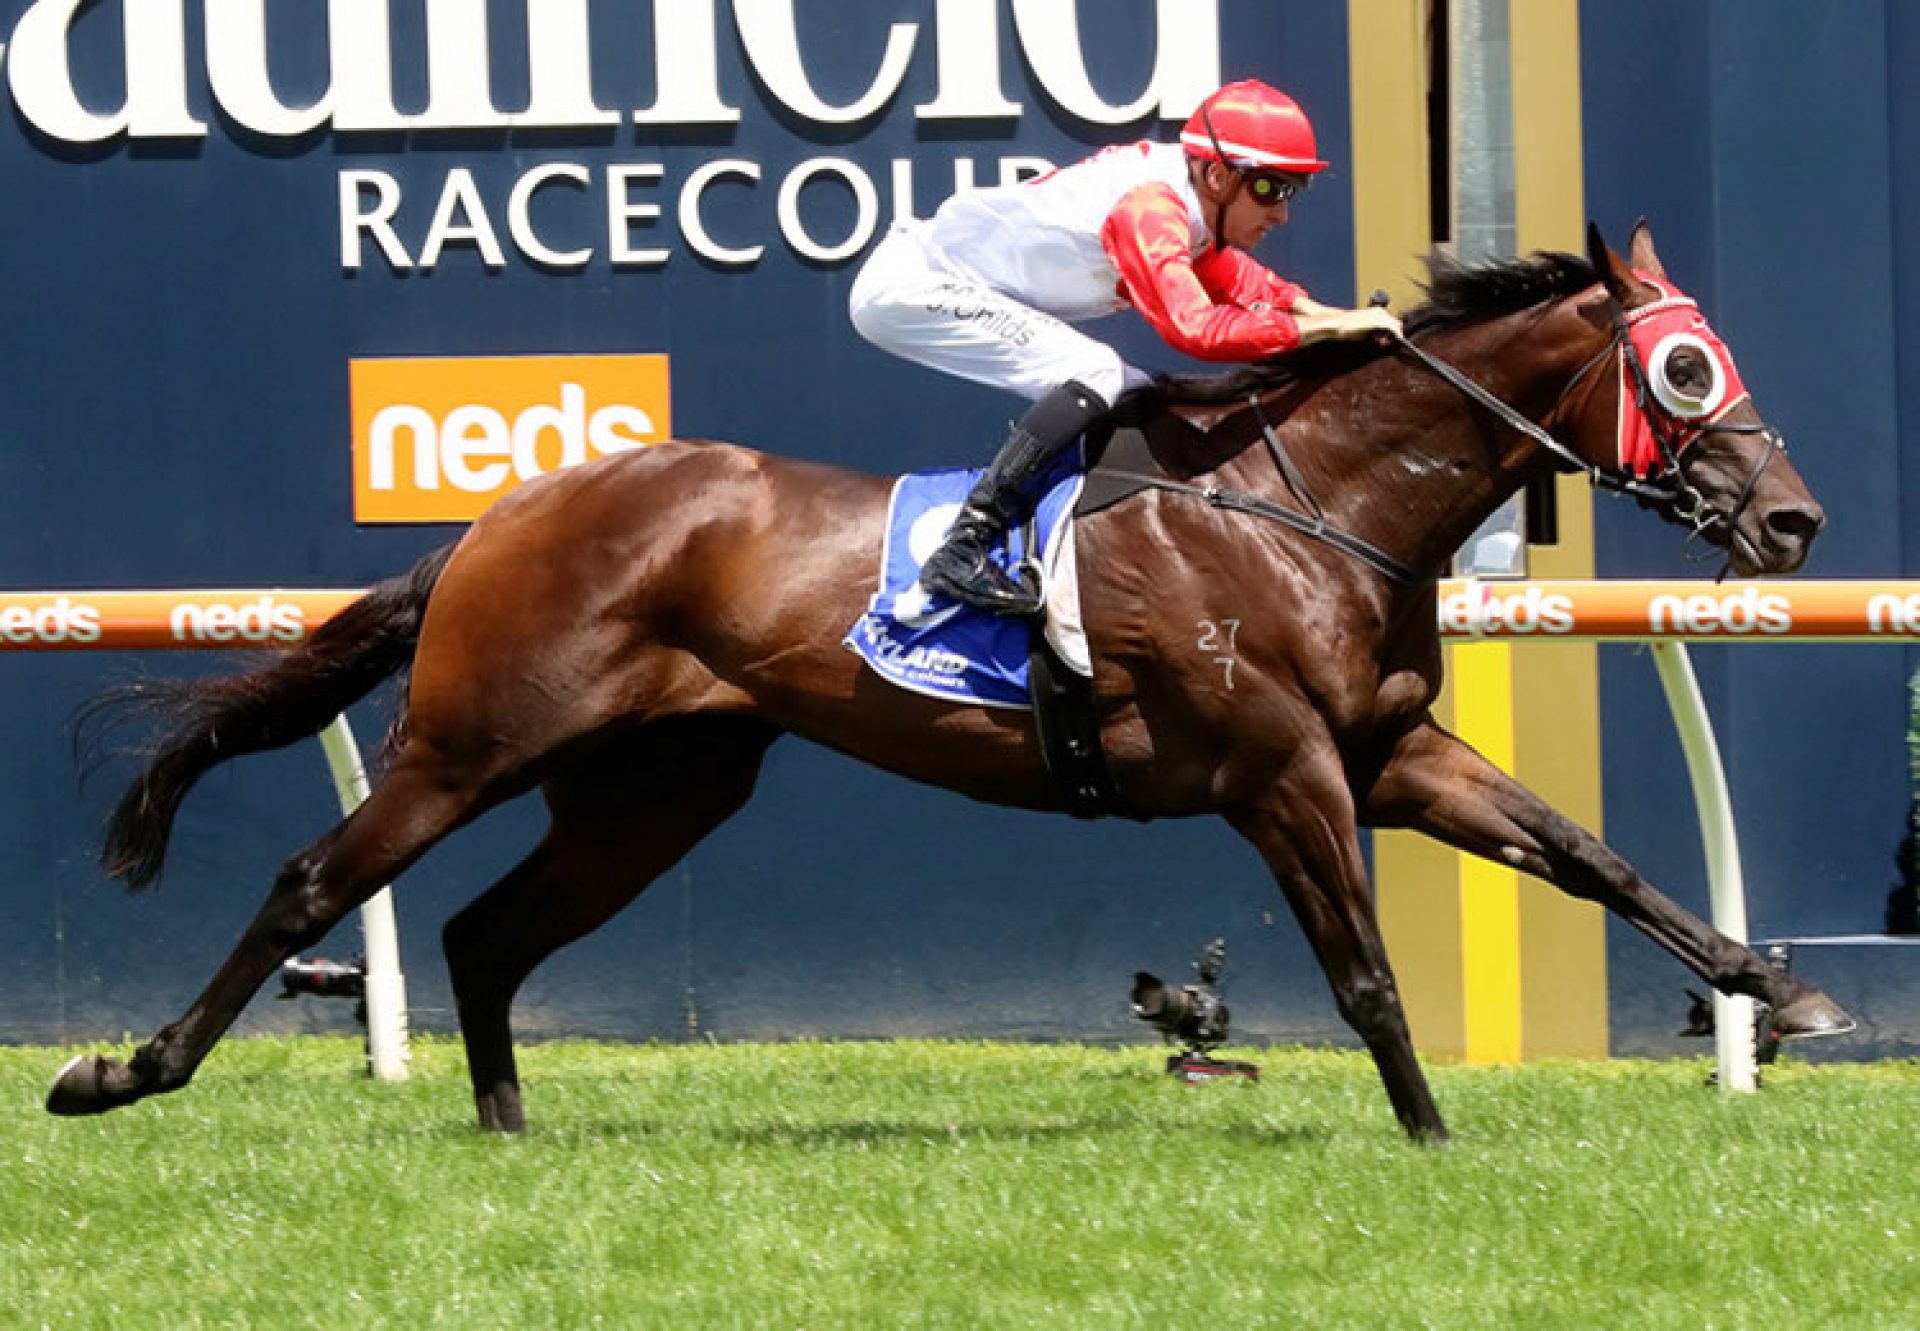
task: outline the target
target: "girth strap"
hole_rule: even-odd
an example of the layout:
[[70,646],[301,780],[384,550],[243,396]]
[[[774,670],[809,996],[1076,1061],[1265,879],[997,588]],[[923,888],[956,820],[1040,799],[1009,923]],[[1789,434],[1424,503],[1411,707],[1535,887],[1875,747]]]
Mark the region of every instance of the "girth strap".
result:
[[[1068,666],[1048,640],[1044,616],[1029,622],[1029,690],[1042,760],[1070,815],[1087,820],[1123,812],[1119,788],[1111,773],[1101,741],[1099,718],[1091,681]],[[1024,525],[1025,558],[1037,567],[1040,555],[1034,521]]]
[[1029,680],[1035,725],[1045,766],[1071,815],[1085,820],[1123,812],[1120,795],[1104,752],[1091,682],[1062,661],[1047,639],[1043,625],[1036,624],[1030,629]]

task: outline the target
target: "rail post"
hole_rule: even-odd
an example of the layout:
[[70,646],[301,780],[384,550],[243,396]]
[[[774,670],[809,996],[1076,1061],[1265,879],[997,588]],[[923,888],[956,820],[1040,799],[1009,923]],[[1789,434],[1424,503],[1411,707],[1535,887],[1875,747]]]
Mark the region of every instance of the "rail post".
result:
[[[1687,766],[1707,863],[1710,905],[1715,928],[1739,943],[1749,942],[1743,872],[1729,792],[1714,732],[1684,643],[1670,639],[1653,642],[1652,651]],[[1758,1087],[1752,999],[1744,996],[1729,996],[1712,991],[1718,1084],[1724,1094],[1752,1093]]]
[[[374,1079],[386,1082],[404,1081],[408,1075],[407,1013],[404,976],[401,971],[395,917],[390,888],[384,886],[359,909],[366,955],[365,991],[369,1068]],[[370,787],[358,748],[345,715],[337,717],[321,732],[320,738],[343,814],[350,815],[368,797]]]

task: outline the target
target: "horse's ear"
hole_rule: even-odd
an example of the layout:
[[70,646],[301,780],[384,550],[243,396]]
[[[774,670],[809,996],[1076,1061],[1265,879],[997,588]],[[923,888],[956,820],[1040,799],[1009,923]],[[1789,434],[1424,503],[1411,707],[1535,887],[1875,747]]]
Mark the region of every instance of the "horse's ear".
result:
[[1629,261],[1634,269],[1665,281],[1666,274],[1654,246],[1650,226],[1643,216],[1636,223],[1630,236]]
[[[1614,299],[1624,307],[1631,307],[1638,302],[1645,288],[1635,277],[1631,267],[1605,241],[1596,223],[1590,221],[1588,228],[1588,258],[1600,279]],[[1636,238],[1640,231],[1636,228]]]

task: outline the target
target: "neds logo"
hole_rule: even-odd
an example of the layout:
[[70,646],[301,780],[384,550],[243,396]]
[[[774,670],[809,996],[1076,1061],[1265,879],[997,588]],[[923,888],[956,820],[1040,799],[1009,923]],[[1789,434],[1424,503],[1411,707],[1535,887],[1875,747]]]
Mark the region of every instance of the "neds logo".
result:
[[1440,625],[1445,632],[1492,634],[1568,634],[1576,627],[1572,599],[1561,593],[1546,593],[1535,587],[1513,592],[1498,592],[1484,586],[1450,593],[1442,598],[1439,607]]
[[299,606],[280,602],[269,594],[249,602],[182,603],[175,606],[169,615],[169,627],[174,641],[265,644],[298,642],[306,635],[305,615]]
[[102,636],[101,616],[97,607],[62,596],[50,603],[37,605],[12,604],[0,606],[0,639],[16,644],[42,643],[53,645],[69,643],[86,644],[99,642]]
[[1791,604],[1787,597],[1749,587],[1739,592],[1723,595],[1700,593],[1683,596],[1668,594],[1651,598],[1648,613],[1649,629],[1656,632],[1677,631],[1698,634],[1785,634],[1791,632],[1794,624]]
[[355,518],[362,523],[455,522],[472,520],[504,493],[547,472],[656,442],[670,435],[668,359],[664,354],[570,357],[356,359],[350,365],[354,443]]
[[1899,596],[1885,593],[1873,595],[1867,602],[1866,613],[1868,631],[1873,634],[1920,634],[1920,595]]

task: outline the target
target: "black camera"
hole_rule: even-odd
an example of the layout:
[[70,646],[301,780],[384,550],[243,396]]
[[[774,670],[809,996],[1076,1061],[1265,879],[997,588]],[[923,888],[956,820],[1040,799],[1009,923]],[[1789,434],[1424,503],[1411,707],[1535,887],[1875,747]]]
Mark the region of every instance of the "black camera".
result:
[[1137,972],[1131,996],[1133,1015],[1153,1025],[1170,1042],[1184,1044],[1193,1049],[1206,1050],[1225,1042],[1231,1015],[1216,986],[1226,953],[1224,939],[1216,939],[1206,946],[1194,964],[1199,983],[1173,988],[1149,972]]
[[1134,1015],[1154,1026],[1168,1042],[1184,1046],[1182,1052],[1169,1056],[1166,1070],[1189,1084],[1217,1077],[1241,1077],[1258,1080],[1258,1068],[1250,1063],[1212,1058],[1209,1051],[1227,1040],[1230,1013],[1217,987],[1225,956],[1225,940],[1217,937],[1204,947],[1194,964],[1197,983],[1173,987],[1149,972],[1137,972],[1130,999]]
[[308,961],[295,957],[282,964],[279,974],[284,989],[279,998],[288,999],[303,994],[325,997],[342,997],[363,999],[365,995],[366,975],[364,962],[359,960],[344,963],[318,958]]

